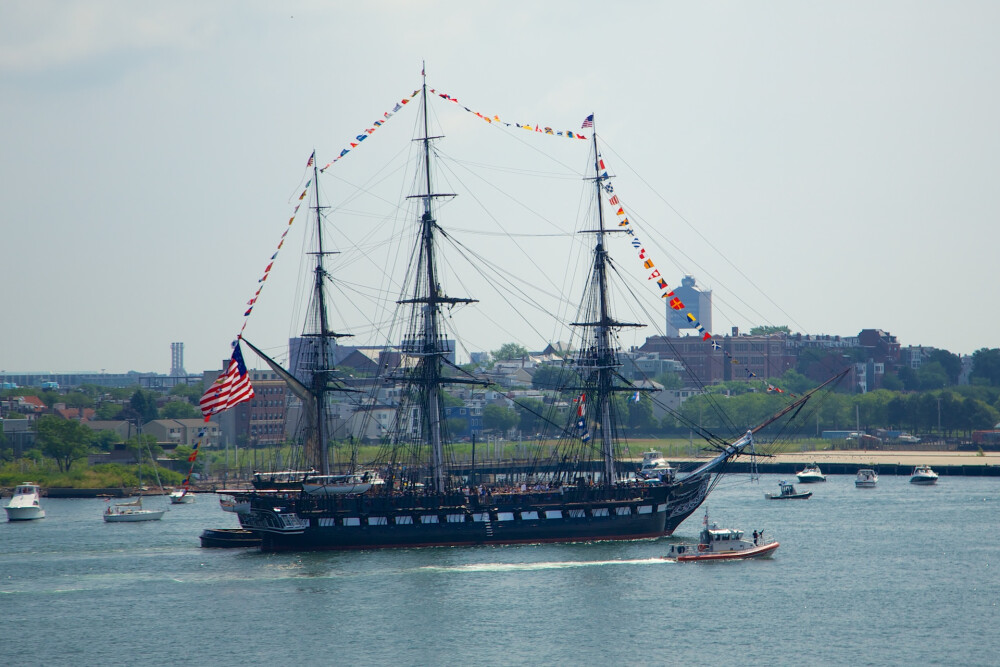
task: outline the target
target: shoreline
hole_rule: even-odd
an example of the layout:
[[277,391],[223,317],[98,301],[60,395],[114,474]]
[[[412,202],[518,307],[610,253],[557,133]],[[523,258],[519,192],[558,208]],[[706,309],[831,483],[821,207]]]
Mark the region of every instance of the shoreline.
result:
[[[778,474],[792,476],[809,464],[817,464],[825,475],[856,475],[859,468],[872,468],[882,475],[908,476],[917,465],[928,465],[941,476],[973,476],[1000,477],[1000,452],[985,452],[981,456],[976,452],[952,451],[864,450],[822,450],[798,453],[784,453],[766,457],[757,457],[756,471],[765,474]],[[745,455],[728,464],[726,472],[738,474],[750,473],[752,468],[749,457]],[[692,465],[704,462],[707,457],[671,458],[671,464],[680,465],[681,471]]]

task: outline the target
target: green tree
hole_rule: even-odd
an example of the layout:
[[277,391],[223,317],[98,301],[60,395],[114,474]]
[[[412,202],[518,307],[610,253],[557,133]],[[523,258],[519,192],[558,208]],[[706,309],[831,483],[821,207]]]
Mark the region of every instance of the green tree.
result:
[[494,361],[502,361],[525,358],[529,354],[527,349],[521,345],[510,342],[504,344],[497,350],[491,351],[491,356]]
[[928,361],[940,364],[948,378],[948,384],[953,385],[958,384],[958,378],[962,369],[962,364],[960,356],[943,349],[936,349],[929,354]]
[[126,412],[128,418],[136,418],[141,419],[141,423],[147,423],[158,418],[158,411],[156,405],[156,395],[154,392],[137,389],[132,395],[129,402],[129,408]]
[[801,395],[816,386],[815,382],[794,369],[789,369],[782,374],[779,382],[775,382],[778,386],[786,391]]
[[916,373],[919,386],[921,390],[929,390],[940,389],[949,384],[949,377],[943,366],[940,362],[932,361],[923,363]]
[[903,384],[896,373],[886,373],[882,379],[882,388],[892,391],[899,391],[903,390]]
[[96,418],[99,420],[106,421],[121,419],[124,408],[124,406],[116,403],[106,402],[99,405],[95,411]]
[[671,371],[666,371],[655,378],[655,382],[659,383],[664,389],[679,389],[683,387],[683,379],[679,373]]
[[771,325],[752,327],[750,330],[750,335],[755,336],[770,335],[782,333],[787,334],[791,334],[789,327],[786,325],[775,326]]
[[168,401],[160,411],[162,418],[169,419],[195,419],[201,417],[201,410],[187,401],[175,401]]
[[514,410],[495,404],[490,404],[485,407],[483,411],[483,425],[485,430],[498,431],[502,433],[515,426],[518,422],[518,415]]
[[61,401],[69,408],[75,408],[82,409],[94,407],[94,401],[92,397],[84,392],[76,391],[71,391],[63,395]]
[[68,472],[73,462],[87,455],[91,450],[91,445],[94,436],[93,431],[78,421],[68,421],[52,416],[41,416],[36,423],[36,428],[39,445],[44,455],[55,460],[61,472]]
[[971,374],[971,379],[973,383],[993,386],[1000,386],[1000,349],[991,349],[983,348],[973,353],[972,358],[973,366]]
[[121,440],[120,436],[115,431],[109,430],[100,430],[95,433],[92,444],[98,449],[105,451],[109,451],[112,449],[113,445],[119,443]]

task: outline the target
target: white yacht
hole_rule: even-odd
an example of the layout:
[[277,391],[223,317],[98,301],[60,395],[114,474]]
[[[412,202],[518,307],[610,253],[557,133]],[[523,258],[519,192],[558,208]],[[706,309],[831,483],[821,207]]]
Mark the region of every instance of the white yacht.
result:
[[872,469],[868,468],[858,469],[855,481],[856,488],[872,488],[876,487],[878,480],[878,474]]
[[195,494],[188,489],[184,488],[173,490],[169,495],[169,497],[171,504],[187,504],[195,502]]
[[817,464],[813,463],[813,464],[805,466],[805,468],[797,473],[796,473],[799,483],[809,483],[826,481],[825,475],[821,471]]
[[936,484],[939,475],[933,471],[930,466],[922,465],[914,468],[910,479],[910,483],[922,485],[931,485]]
[[663,456],[661,452],[656,450],[650,450],[643,453],[643,457],[638,475],[644,479],[654,479],[661,478],[672,481],[675,471],[669,463]]
[[45,512],[40,506],[40,487],[32,482],[23,482],[16,487],[12,500],[5,507],[9,521],[20,521],[45,518]]

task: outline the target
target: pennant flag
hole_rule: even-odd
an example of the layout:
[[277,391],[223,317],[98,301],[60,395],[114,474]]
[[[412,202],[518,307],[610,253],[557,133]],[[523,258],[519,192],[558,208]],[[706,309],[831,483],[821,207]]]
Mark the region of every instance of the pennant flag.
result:
[[311,155],[307,162],[307,167],[312,167],[315,161],[315,150],[314,150]]
[[638,391],[636,391],[633,398],[634,402],[639,402],[640,400],[640,392]]
[[254,395],[254,390],[250,382],[248,372],[240,348],[239,339],[235,343],[228,369],[217,378],[200,399],[200,408],[207,422],[211,415],[224,411],[240,403],[251,399]]
[[592,128],[594,123],[594,114],[589,114],[584,120],[581,126],[581,129]]

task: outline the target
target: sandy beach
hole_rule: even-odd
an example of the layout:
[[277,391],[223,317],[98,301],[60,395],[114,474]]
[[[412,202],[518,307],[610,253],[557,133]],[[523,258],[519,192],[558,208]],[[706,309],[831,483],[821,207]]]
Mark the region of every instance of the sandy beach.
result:
[[891,465],[914,466],[919,465],[942,466],[983,465],[1000,466],[1000,452],[986,452],[981,457],[974,451],[892,451],[870,450],[821,450],[796,453],[788,453],[778,454],[763,460],[769,463],[780,463],[801,464],[816,463],[821,467],[826,463],[836,464],[881,465]]

